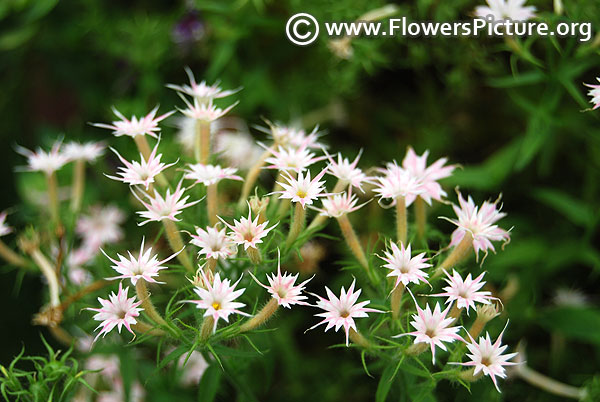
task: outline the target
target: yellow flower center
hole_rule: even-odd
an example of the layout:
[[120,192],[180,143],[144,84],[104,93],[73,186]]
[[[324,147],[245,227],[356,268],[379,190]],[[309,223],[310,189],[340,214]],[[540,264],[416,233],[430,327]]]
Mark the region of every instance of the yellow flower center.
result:
[[297,196],[301,198],[305,198],[307,195],[306,191],[300,190],[297,192]]
[[219,302],[214,302],[212,305],[213,309],[218,310],[222,307],[221,306]]

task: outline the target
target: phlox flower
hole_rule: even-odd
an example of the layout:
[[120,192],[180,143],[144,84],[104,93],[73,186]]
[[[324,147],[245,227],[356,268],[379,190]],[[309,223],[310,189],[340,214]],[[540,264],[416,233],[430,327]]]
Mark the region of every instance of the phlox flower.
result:
[[56,141],[48,153],[40,148],[38,148],[35,152],[20,146],[16,146],[16,151],[27,158],[27,165],[23,169],[27,171],[36,171],[43,172],[47,175],[50,175],[62,168],[66,164],[69,162],[69,158],[65,154],[61,152],[61,141]]
[[243,178],[234,174],[238,169],[227,167],[228,168],[223,168],[219,165],[202,164],[198,163],[188,165],[188,169],[185,172],[184,178],[187,179],[193,180],[197,183],[201,183],[207,186],[215,184],[224,179],[243,181]]
[[185,84],[181,85],[168,84],[167,87],[176,91],[193,97],[199,101],[199,102],[206,103],[215,99],[227,97],[240,91],[241,87],[233,90],[222,90],[219,86],[218,82],[212,85],[208,85],[205,80],[197,83],[191,69],[186,67],[185,70],[190,81],[190,85]]
[[[589,101],[594,105],[593,108],[594,110],[600,107],[600,85],[596,84],[583,84],[585,85],[590,88],[591,88],[588,92],[588,97],[589,95],[592,99]],[[597,81],[600,82],[600,77],[596,77]]]
[[250,274],[255,281],[261,286],[267,290],[278,303],[278,305],[288,308],[295,304],[308,306],[311,305],[304,301],[308,297],[302,294],[306,284],[312,279],[312,277],[299,284],[295,284],[299,274],[294,275],[287,273],[282,274],[281,271],[279,250],[278,253],[278,263],[277,274],[272,273],[270,277],[267,274],[268,286],[261,283],[254,275]]
[[383,313],[383,311],[365,307],[371,302],[368,300],[356,303],[361,293],[361,288],[354,292],[355,284],[355,279],[347,291],[342,287],[339,299],[326,285],[325,289],[327,293],[327,299],[315,294],[318,299],[316,306],[325,312],[314,315],[318,317],[323,317],[323,320],[309,329],[311,330],[323,324],[326,324],[325,332],[334,327],[336,332],[342,327],[344,328],[346,337],[346,346],[349,346],[349,335],[351,329],[357,331],[354,319],[368,317],[368,312],[377,313]]
[[225,109],[218,108],[210,101],[207,103],[201,102],[195,97],[192,105],[186,98],[182,97],[187,107],[186,109],[179,109],[180,112],[187,117],[202,121],[209,123],[214,121],[222,117],[229,112],[232,108],[236,106],[238,102],[236,102]]
[[93,318],[97,321],[102,321],[96,329],[102,328],[94,339],[94,343],[100,335],[104,336],[117,326],[119,334],[123,326],[135,336],[131,328],[132,325],[137,323],[136,317],[138,317],[143,308],[138,307],[142,301],[135,301],[135,296],[128,298],[128,288],[123,289],[121,283],[119,283],[119,289],[116,295],[113,291],[108,300],[97,297],[101,305],[101,308],[86,308],[89,310],[97,312]]
[[472,279],[470,272],[464,280],[459,273],[454,270],[452,276],[446,271],[444,271],[447,277],[443,279],[450,285],[443,288],[444,292],[436,294],[430,296],[447,297],[446,304],[451,304],[455,301],[458,308],[465,308],[468,315],[470,308],[475,309],[475,303],[490,304],[490,300],[497,299],[491,296],[491,292],[479,290],[484,286],[486,282],[482,280],[485,272],[474,279]]
[[208,362],[204,358],[201,353],[197,351],[193,351],[189,356],[187,354],[183,354],[178,361],[178,365],[182,370],[181,383],[190,386],[197,386],[199,383],[204,373],[209,366]]
[[246,251],[249,247],[257,249],[257,244],[262,243],[262,239],[278,224],[276,224],[267,229],[268,221],[259,224],[258,221],[259,217],[257,215],[253,220],[251,216],[251,209],[249,208],[248,218],[241,217],[238,221],[234,219],[233,225],[231,225],[219,217],[219,218],[231,231],[229,234],[230,240],[239,245],[243,245]]
[[94,123],[94,127],[109,129],[113,130],[113,134],[118,137],[121,136],[128,136],[133,137],[147,135],[155,138],[159,138],[157,134],[160,130],[158,123],[173,114],[175,111],[171,111],[157,117],[158,105],[150,113],[143,117],[139,118],[133,116],[129,120],[121,113],[117,109],[113,107],[113,113],[121,120],[113,121],[112,125],[100,123]]
[[279,199],[290,199],[292,202],[299,202],[304,209],[306,205],[312,205],[313,201],[321,197],[329,195],[325,193],[324,181],[320,181],[328,169],[324,169],[311,180],[310,170],[305,173],[299,172],[296,179],[287,172],[284,172],[283,177],[287,182],[277,182],[284,190],[272,192],[274,194],[280,194]]
[[437,181],[450,176],[456,167],[453,165],[444,166],[448,158],[440,158],[431,165],[427,167],[427,159],[430,151],[425,151],[420,157],[416,154],[412,147],[409,147],[406,155],[402,162],[402,167],[418,180],[421,184],[423,192],[417,195],[430,205],[432,200],[440,201],[447,195],[440,185]]
[[106,244],[111,244],[120,241],[123,237],[123,232],[120,226],[125,221],[125,216],[122,210],[112,205],[104,206],[96,205],[89,208],[88,213],[80,215],[77,221],[75,230],[77,234],[82,237],[85,247],[93,250],[97,252],[100,247]]
[[223,131],[218,134],[215,139],[215,145],[214,150],[217,155],[227,163],[228,166],[236,167],[240,169],[250,169],[260,158],[263,152],[261,148],[255,143],[251,135],[243,131]]
[[264,168],[271,169],[276,169],[282,171],[289,171],[300,172],[305,170],[314,163],[324,159],[326,157],[317,157],[307,149],[306,145],[303,145],[297,148],[293,147],[285,147],[279,146],[277,151],[274,147],[267,149],[273,155],[266,159],[264,163],[269,164]]
[[192,238],[190,243],[200,248],[198,255],[203,255],[207,258],[222,259],[226,259],[235,253],[236,249],[235,245],[226,234],[225,228],[220,229],[216,226],[212,227],[209,226],[204,229],[196,227],[196,235],[190,234]]
[[535,17],[536,8],[533,6],[525,6],[526,0],[486,0],[487,6],[477,6],[475,9],[475,16],[481,18],[485,18],[490,15],[491,15],[495,21],[502,20],[525,21]]
[[358,201],[357,197],[352,194],[351,190],[340,194],[333,194],[322,200],[323,209],[319,209],[320,215],[337,218],[359,209],[367,203],[356,205]]
[[480,250],[486,253],[489,248],[494,252],[496,251],[491,241],[501,241],[508,242],[510,239],[509,232],[497,226],[495,223],[506,215],[497,208],[497,202],[492,203],[485,201],[480,207],[476,206],[470,195],[466,201],[459,192],[458,196],[459,206],[452,205],[458,220],[443,218],[458,226],[452,234],[450,246],[455,246],[459,244],[467,232],[471,234],[473,238],[473,246],[477,257]]
[[498,392],[501,392],[498,386],[496,377],[505,378],[506,375],[504,366],[516,365],[521,363],[508,361],[519,354],[515,353],[502,354],[507,349],[507,345],[501,345],[504,329],[495,342],[493,344],[489,334],[486,331],[486,336],[479,338],[478,342],[472,339],[470,343],[467,343],[467,347],[470,353],[465,354],[471,360],[464,363],[452,363],[464,366],[470,366],[474,367],[474,376],[481,372],[491,378]]
[[274,143],[279,146],[297,148],[303,146],[309,149],[313,149],[324,148],[323,144],[319,143],[318,140],[321,135],[318,130],[318,126],[314,128],[308,135],[305,130],[295,127],[276,124],[266,121],[269,125],[269,129],[263,128],[258,128],[262,131],[270,135],[273,139]]
[[74,142],[70,142],[65,144],[62,152],[70,161],[81,160],[89,162],[93,162],[99,157],[104,154],[105,147],[103,143],[99,142],[88,142],[84,143]]
[[435,350],[436,346],[445,351],[447,350],[444,342],[450,343],[456,340],[465,342],[462,337],[456,333],[461,329],[457,326],[453,327],[449,326],[454,322],[454,318],[447,317],[450,307],[449,305],[443,312],[437,302],[432,312],[428,304],[425,309],[421,309],[415,299],[415,304],[417,311],[412,317],[411,325],[414,327],[415,331],[403,334],[397,335],[395,337],[410,335],[415,337],[414,343],[426,343],[430,345],[432,356],[432,361],[435,365]]
[[146,211],[137,211],[136,213],[147,219],[139,224],[140,226],[152,221],[161,221],[165,219],[173,221],[181,221],[176,217],[186,208],[192,206],[201,201],[199,200],[187,203],[189,196],[183,196],[186,189],[181,187],[183,181],[180,181],[172,194],[170,189],[168,189],[164,197],[155,191],[154,193],[154,197],[147,195],[148,203],[138,198],[146,209]]
[[426,278],[428,277],[428,273],[421,271],[425,268],[431,267],[431,264],[427,263],[428,258],[425,258],[425,253],[421,253],[413,257],[411,255],[411,246],[410,244],[405,248],[402,243],[400,249],[394,242],[390,242],[391,251],[384,251],[384,257],[379,257],[387,263],[382,267],[389,269],[388,277],[396,277],[394,289],[401,283],[406,287],[410,282],[417,284],[421,282],[429,283]]
[[117,156],[124,165],[118,168],[117,176],[106,176],[114,180],[121,181],[131,186],[138,185],[144,186],[147,191],[151,183],[155,183],[155,177],[163,171],[171,166],[175,165],[177,162],[166,164],[161,162],[162,154],[157,154],[157,150],[159,143],[158,141],[147,160],[140,153],[140,162],[134,161],[130,162],[121,156],[115,149],[111,148],[111,149]]
[[7,212],[1,212],[0,215],[0,237],[4,236],[13,232],[13,228],[7,224],[6,220],[7,216]]
[[134,287],[139,279],[141,279],[147,282],[158,283],[154,278],[159,275],[159,271],[168,268],[162,265],[177,256],[180,251],[161,261],[159,261],[156,254],[152,255],[152,247],[148,247],[148,249],[144,250],[145,237],[141,243],[139,254],[136,258],[128,250],[128,258],[117,253],[118,261],[113,259],[103,251],[103,253],[114,265],[111,267],[121,275],[116,277],[108,278],[109,280],[124,279],[130,279]]
[[327,173],[334,176],[343,183],[359,189],[364,192],[362,188],[362,183],[367,181],[367,177],[360,168],[357,167],[358,162],[362,154],[362,148],[352,162],[347,158],[342,157],[341,153],[337,153],[337,161],[323,149],[329,161],[328,171]]
[[207,278],[204,272],[202,272],[203,278],[203,287],[195,287],[194,292],[201,298],[198,300],[190,300],[186,302],[196,304],[197,309],[205,309],[204,317],[212,317],[214,322],[213,329],[213,333],[216,331],[218,320],[221,319],[228,323],[229,316],[234,313],[246,316],[251,316],[239,310],[246,304],[234,301],[244,293],[245,288],[235,290],[241,278],[236,282],[232,286],[228,278],[221,280],[219,273],[216,273],[212,282]]
[[425,191],[420,180],[409,171],[399,166],[395,163],[389,163],[385,169],[377,169],[385,176],[375,177],[370,180],[375,186],[374,192],[380,197],[380,201],[383,199],[391,199],[391,206],[396,205],[396,200],[400,197],[404,197],[407,207],[420,195]]

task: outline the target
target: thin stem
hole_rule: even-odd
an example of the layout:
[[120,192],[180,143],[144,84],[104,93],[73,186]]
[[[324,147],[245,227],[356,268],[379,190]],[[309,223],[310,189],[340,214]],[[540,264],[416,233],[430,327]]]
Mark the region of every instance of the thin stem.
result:
[[137,147],[139,151],[142,155],[144,159],[144,160],[148,161],[149,158],[151,154],[151,150],[145,135],[137,135],[133,137]]
[[0,256],[10,264],[23,268],[27,267],[27,261],[22,257],[10,248],[0,239]]
[[425,235],[426,223],[427,215],[426,204],[422,197],[417,197],[415,201],[415,218],[417,229],[417,233],[418,239],[422,242],[426,242]]
[[400,311],[402,298],[404,291],[405,287],[403,283],[399,283],[396,287],[391,294],[391,302],[392,316],[394,320],[398,319]]
[[352,252],[359,262],[364,269],[369,273],[369,264],[363,249],[349,219],[347,215],[343,215],[336,218],[338,222],[345,240]]
[[580,388],[565,384],[544,375],[524,365],[522,365],[516,369],[518,376],[530,384],[552,394],[567,398],[569,398],[581,400],[585,398],[587,393],[585,388]]
[[[310,224],[309,223],[308,230],[316,229],[315,228],[320,226],[324,223],[325,223],[328,218],[327,216],[319,214],[318,213]],[[348,183],[342,180],[338,180],[332,192],[333,194],[340,193],[345,190],[348,184]]]
[[196,120],[196,131],[195,146],[194,151],[196,160],[198,163],[207,164],[209,163],[210,153],[210,141],[211,129],[210,122],[202,120]]
[[47,327],[50,332],[55,338],[56,339],[62,343],[67,346],[71,346],[74,340],[74,338],[65,330],[61,327],[57,325],[49,325]]
[[472,382],[476,381],[483,376],[483,370],[481,370],[478,374],[474,374],[474,368],[470,368],[468,369],[460,372],[459,375],[460,378],[466,381]]
[[138,320],[136,323],[131,326],[133,330],[134,330],[143,334],[148,334],[154,336],[164,336],[168,333],[158,328],[155,328],[148,324],[144,322]]
[[289,233],[286,242],[286,248],[289,249],[296,239],[301,232],[304,227],[306,218],[306,211],[299,202],[295,204],[295,209],[293,218]]
[[67,309],[71,304],[79,300],[88,294],[100,289],[108,285],[111,282],[106,280],[101,279],[96,281],[81,289],[75,293],[71,295],[61,302],[59,308],[63,311]]
[[45,277],[48,283],[50,298],[50,307],[58,307],[60,304],[60,287],[58,279],[56,275],[56,271],[50,262],[46,257],[39,249],[40,248],[36,248],[31,251],[31,256],[34,261],[38,266]]
[[291,203],[290,199],[282,199],[281,201],[280,199],[279,207],[276,215],[278,219],[282,219],[288,213]]
[[428,349],[428,344],[423,342],[419,342],[421,343],[415,343],[408,348],[406,349],[405,354],[409,355],[410,356],[415,356],[420,354],[424,352]]
[[270,156],[271,152],[267,150],[265,150],[259,159],[255,164],[249,171],[244,181],[244,182],[238,203],[238,208],[243,208],[246,201],[250,194],[255,183],[258,178],[265,163],[265,160]]
[[216,328],[214,324],[215,324],[214,320],[212,316],[206,316],[203,321],[202,324],[200,331],[200,336],[201,340],[206,341],[213,333]]
[[246,332],[256,328],[262,325],[268,321],[274,314],[277,310],[279,306],[278,302],[275,298],[271,298],[271,299],[258,313],[243,324],[240,328],[240,332]]
[[184,244],[181,236],[174,222],[167,219],[162,220],[164,226],[167,238],[173,252],[179,252],[177,257],[180,262],[188,271],[193,272],[194,270],[193,265],[187,253],[184,249]]
[[261,263],[262,261],[262,257],[260,251],[256,248],[252,247],[248,247],[246,250],[247,255],[253,264],[257,265]]
[[150,295],[145,280],[141,279],[136,282],[136,291],[138,299],[142,302],[141,305],[148,316],[150,318],[156,323],[163,326],[168,327],[167,323],[157,310],[150,299]]
[[455,321],[459,319],[462,312],[462,309],[458,307],[458,303],[454,303],[452,308],[449,313],[449,317],[454,318]]
[[79,159],[75,161],[73,168],[73,180],[72,184],[71,205],[71,211],[76,213],[80,210],[85,186],[85,160]]
[[476,319],[469,330],[469,334],[472,339],[476,340],[483,330],[485,326],[489,320],[486,316],[482,315],[478,315]]
[[48,197],[51,219],[53,223],[58,227],[60,223],[58,194],[56,174],[53,172],[46,175],[47,181],[48,193]]
[[466,232],[463,238],[460,243],[456,246],[443,262],[439,265],[434,274],[433,278],[440,276],[444,271],[454,266],[463,260],[468,256],[472,249],[473,245],[473,238],[470,232]]
[[369,341],[360,333],[351,328],[349,332],[349,337],[352,342],[367,349],[371,349],[375,346]]
[[217,258],[208,258],[206,261],[206,269],[212,273],[213,275],[215,272],[215,271],[217,263]]
[[217,217],[218,213],[218,206],[217,204],[218,200],[217,187],[217,183],[207,186],[207,209],[210,226],[214,226],[218,221]]
[[405,197],[399,196],[396,200],[396,227],[398,242],[406,246],[407,236],[407,210],[406,206]]

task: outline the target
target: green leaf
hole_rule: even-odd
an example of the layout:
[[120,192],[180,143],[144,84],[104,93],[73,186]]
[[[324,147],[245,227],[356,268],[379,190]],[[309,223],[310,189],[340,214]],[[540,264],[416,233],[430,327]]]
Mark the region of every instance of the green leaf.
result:
[[198,395],[198,402],[211,402],[215,400],[220,384],[222,376],[222,371],[218,365],[212,364],[206,370],[202,376],[201,380],[198,387],[199,390]]
[[600,345],[600,310],[598,309],[583,307],[557,307],[547,310],[540,315],[537,321],[543,327],[550,331],[557,331],[566,337],[598,345]]
[[549,189],[538,189],[533,191],[533,196],[541,202],[551,207],[565,216],[570,222],[583,227],[587,227],[595,222],[595,216],[594,212],[590,206],[566,193],[556,190],[548,188]]

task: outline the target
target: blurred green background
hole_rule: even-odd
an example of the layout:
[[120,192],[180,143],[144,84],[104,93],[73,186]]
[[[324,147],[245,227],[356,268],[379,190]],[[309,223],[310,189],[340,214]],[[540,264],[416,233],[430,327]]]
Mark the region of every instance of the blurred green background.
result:
[[[410,144],[420,153],[429,148],[433,158],[448,156],[450,161],[465,166],[447,183],[451,200],[453,185],[473,194],[478,202],[503,194],[506,227],[514,226],[511,245],[486,261],[487,279],[502,288],[509,283],[518,290],[505,307],[512,322],[504,340],[511,345],[526,339],[528,365],[567,383],[580,386],[600,368],[600,311],[598,304],[600,261],[598,225],[600,218],[600,112],[581,112],[589,106],[583,82],[591,83],[600,75],[599,40],[583,43],[574,38],[529,38],[518,42],[537,60],[535,64],[512,52],[500,38],[417,38],[353,39],[353,57],[347,61],[332,53],[324,36],[308,48],[293,46],[284,35],[286,18],[298,12],[309,12],[320,20],[351,20],[386,3],[372,0],[246,1],[5,0],[0,3],[0,139],[0,169],[3,181],[0,211],[18,204],[14,168],[24,162],[14,151],[14,145],[46,146],[60,134],[67,139],[109,139],[111,135],[87,124],[112,120],[110,107],[114,105],[126,114],[144,114],[158,103],[164,111],[179,103],[176,95],[164,84],[186,82],[184,67],[190,66],[198,79],[221,80],[223,88],[243,87],[235,113],[251,124],[260,124],[263,117],[282,122],[301,121],[311,126],[317,122],[328,131],[325,141],[350,156],[364,147],[363,167],[401,159]],[[277,368],[271,379],[272,390],[281,389],[292,394],[269,394],[271,401],[310,397],[317,390],[321,400],[371,400],[378,384],[363,373],[357,353],[325,349],[331,337],[314,344],[298,332],[300,350],[290,350],[274,359]],[[3,307],[0,362],[5,365],[25,343],[28,353],[44,352],[36,327],[29,321],[42,302],[40,281],[26,276],[21,284],[14,270],[0,279],[0,296]],[[490,393],[490,383],[476,383],[471,397],[466,391],[443,383],[434,394],[441,400],[464,400],[475,397],[525,401],[558,400],[518,380],[505,385],[503,394]],[[468,18],[479,1],[398,1],[399,14],[420,20],[454,21]],[[591,21],[596,31],[600,26],[600,5],[597,0],[565,1],[564,16],[555,16],[551,1],[532,1],[545,21]],[[174,135],[175,127],[164,128],[164,136]],[[449,233],[451,226],[439,221],[437,225]],[[400,400],[414,400],[400,391]],[[411,384],[399,384],[408,392]],[[566,290],[568,297],[555,297]]]

